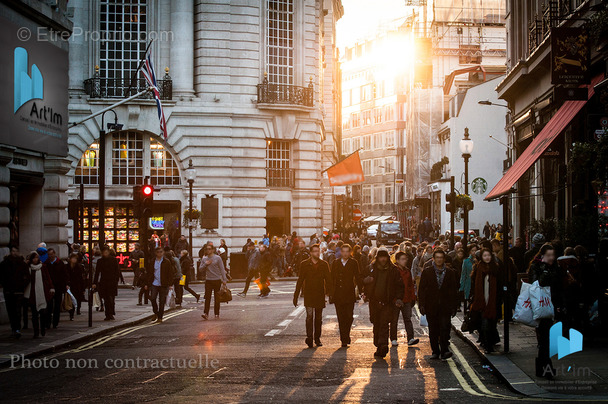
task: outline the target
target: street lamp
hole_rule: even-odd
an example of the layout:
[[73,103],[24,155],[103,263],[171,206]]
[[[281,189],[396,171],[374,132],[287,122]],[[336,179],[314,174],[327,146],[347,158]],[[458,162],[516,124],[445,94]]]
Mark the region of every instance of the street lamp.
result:
[[[460,142],[459,146],[464,160],[465,188],[465,195],[469,196],[468,183],[469,185],[468,172],[468,165],[474,145],[474,143],[469,137],[469,132],[468,128],[465,128],[464,137]],[[468,207],[465,203],[464,210],[464,224],[463,245],[466,246],[468,245],[469,217],[468,214]]]
[[189,213],[188,218],[189,240],[189,254],[192,259],[192,242],[193,244],[192,235],[192,225],[191,214],[193,210],[193,184],[197,174],[196,169],[194,169],[192,162],[190,158],[188,168],[185,172],[187,181],[189,185]]

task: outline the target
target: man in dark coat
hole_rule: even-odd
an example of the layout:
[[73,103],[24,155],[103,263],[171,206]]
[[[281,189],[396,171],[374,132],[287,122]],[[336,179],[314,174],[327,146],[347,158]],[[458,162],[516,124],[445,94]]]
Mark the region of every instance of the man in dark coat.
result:
[[[299,292],[303,292],[306,311],[306,329],[307,337],[305,341],[307,345],[311,348],[313,347],[313,337],[316,346],[322,346],[320,339],[322,327],[322,313],[325,306],[325,296],[329,295],[331,300],[332,290],[332,285],[329,265],[324,261],[320,259],[320,248],[318,243],[310,247],[310,258],[302,262],[300,267],[300,271],[293,299],[294,306],[298,305]],[[314,324],[314,336],[313,333],[313,322]]]
[[445,266],[445,252],[439,248],[433,251],[433,260],[426,265],[421,275],[419,287],[419,306],[421,315],[426,315],[429,328],[429,337],[432,350],[432,359],[448,359],[453,355],[449,350],[449,343],[451,323],[450,318],[456,315],[458,304],[457,294],[458,284],[455,271]]
[[179,256],[183,250],[189,250],[189,244],[187,240],[185,235],[181,235],[177,242],[175,244],[173,251]]
[[28,266],[16,247],[12,247],[10,252],[0,264],[0,284],[3,288],[3,292],[7,311],[12,331],[11,337],[18,338],[21,336],[21,318],[22,308],[24,304],[23,297],[25,289],[29,282],[29,271]]
[[69,285],[69,273],[66,265],[62,260],[57,257],[56,252],[52,247],[47,250],[48,257],[45,263],[55,290],[53,297],[48,303],[47,312],[47,328],[50,328],[52,323],[53,328],[57,328],[60,319],[61,307],[62,302]]
[[525,251],[523,239],[520,237],[516,237],[514,246],[509,249],[509,256],[512,258],[515,265],[518,273],[525,273],[527,270],[527,264],[530,264],[525,262]]
[[[340,259],[335,259],[331,267],[331,271],[333,286],[333,295],[330,303],[334,303],[338,320],[342,347],[346,347],[351,343],[350,336],[350,332],[353,321],[354,304],[359,297],[358,294],[363,292],[361,277],[358,261],[351,257],[351,246],[348,244],[342,244],[340,254]],[[358,293],[355,288],[358,287]]]
[[150,298],[155,316],[156,316],[152,321],[161,324],[168,292],[173,286],[177,270],[168,259],[164,257],[164,249],[158,246],[155,250],[155,259],[151,261],[147,271],[148,279],[146,289],[150,291]]
[[384,358],[387,354],[389,350],[388,346],[389,340],[389,327],[393,317],[394,307],[400,307],[404,304],[401,299],[404,295],[405,288],[399,271],[390,261],[390,257],[387,249],[380,249],[372,265],[372,269],[370,274],[364,281],[366,285],[365,294],[369,299],[370,317],[373,327],[374,344],[377,348],[374,356]]
[[115,310],[115,297],[117,296],[118,288],[118,284],[121,274],[118,262],[115,257],[111,256],[109,247],[105,246],[102,249],[102,256],[97,262],[96,271],[92,288],[98,292],[101,299],[103,299],[105,308],[105,321],[114,320]]

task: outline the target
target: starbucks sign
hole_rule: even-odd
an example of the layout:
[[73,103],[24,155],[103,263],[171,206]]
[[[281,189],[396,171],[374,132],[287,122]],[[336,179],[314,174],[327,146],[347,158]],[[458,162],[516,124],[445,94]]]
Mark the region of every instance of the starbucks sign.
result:
[[472,180],[472,188],[473,192],[480,195],[483,194],[487,191],[487,185],[488,185],[486,180],[480,177],[478,177]]

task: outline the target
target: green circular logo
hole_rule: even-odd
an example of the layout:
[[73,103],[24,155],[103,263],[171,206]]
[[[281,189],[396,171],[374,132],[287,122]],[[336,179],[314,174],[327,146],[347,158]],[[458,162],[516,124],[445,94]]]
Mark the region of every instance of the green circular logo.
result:
[[480,177],[476,177],[472,182],[472,188],[473,192],[480,195],[485,193],[487,190],[487,185],[488,185],[486,180]]

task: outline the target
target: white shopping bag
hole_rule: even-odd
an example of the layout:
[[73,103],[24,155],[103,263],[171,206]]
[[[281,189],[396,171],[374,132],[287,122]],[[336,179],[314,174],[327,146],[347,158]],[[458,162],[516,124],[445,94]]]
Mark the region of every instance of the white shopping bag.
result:
[[101,306],[101,300],[98,292],[94,292],[93,295],[93,307],[97,309],[99,309]]
[[428,327],[428,322],[426,316],[427,315],[421,315],[420,318],[420,326],[424,327]]
[[551,297],[550,287],[541,287],[536,280],[529,289],[529,291],[534,320],[545,319],[553,319],[554,315],[554,308]]
[[513,320],[522,324],[535,327],[538,325],[538,321],[533,319],[533,313],[531,303],[530,294],[529,292],[531,285],[523,281],[513,316]]
[[78,309],[78,305],[77,300],[72,293],[71,290],[68,289],[67,292],[69,295],[71,299],[73,306],[74,309]]
[[176,295],[174,290],[172,289],[170,289],[167,295],[166,304],[170,309],[174,309],[176,306]]

